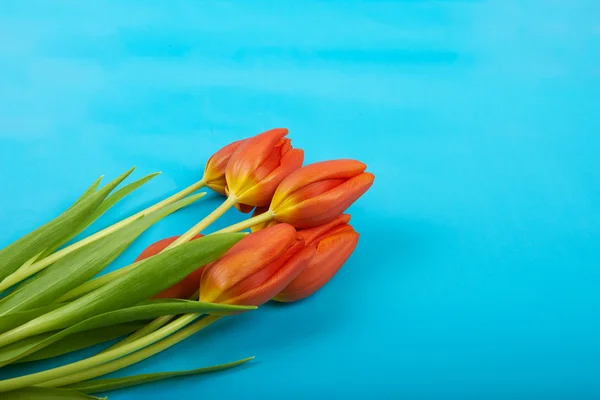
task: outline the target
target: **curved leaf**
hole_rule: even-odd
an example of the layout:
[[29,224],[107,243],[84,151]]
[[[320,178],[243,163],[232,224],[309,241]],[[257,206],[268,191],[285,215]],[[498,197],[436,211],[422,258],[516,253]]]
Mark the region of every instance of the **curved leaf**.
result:
[[75,390],[85,393],[96,393],[109,391],[129,387],[162,380],[177,377],[209,373],[235,367],[254,359],[254,357],[250,357],[233,362],[209,367],[183,371],[143,374],[133,376],[118,378],[91,380],[66,386],[63,388]]
[[2,393],[2,399],[5,400],[82,400],[106,400],[106,398],[102,398],[96,397],[80,392],[74,390],[57,388],[30,387],[9,392]]
[[[113,261],[128,248],[130,244],[146,230],[154,224],[170,214],[190,204],[199,199],[202,195],[196,195],[181,200],[147,216],[141,218],[126,227],[80,249],[64,257],[36,275],[30,283],[6,297],[0,304],[0,315],[5,315],[11,312],[29,310],[52,302],[65,293],[93,277]],[[6,330],[1,324],[0,331]]]
[[9,245],[0,251],[0,279],[3,279],[15,271],[26,262],[33,257],[49,248],[53,248],[56,244],[60,243],[90,215],[96,210],[112,190],[126,178],[133,170],[133,168],[128,171],[117,178],[95,193],[88,196],[80,202],[76,204],[51,221],[40,227]]
[[45,333],[27,338],[0,348],[0,366],[10,364],[52,344],[70,335],[80,332],[84,332],[103,327],[116,325],[134,321],[147,320],[166,315],[186,314],[190,313],[221,314],[228,314],[257,308],[255,307],[234,306],[230,305],[207,303],[195,301],[169,299],[150,301],[144,304],[118,310],[95,316],[61,331],[54,333]]

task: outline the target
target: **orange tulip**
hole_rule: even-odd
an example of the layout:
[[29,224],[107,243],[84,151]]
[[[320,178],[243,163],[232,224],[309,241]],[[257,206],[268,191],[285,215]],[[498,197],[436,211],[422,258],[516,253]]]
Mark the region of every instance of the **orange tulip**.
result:
[[282,181],[274,194],[270,207],[270,212],[277,221],[288,223],[298,228],[308,228],[318,226],[332,221],[343,212],[363,194],[370,188],[374,180],[374,175],[365,171],[366,165],[358,161],[352,160],[332,160],[308,165],[295,171]]
[[206,165],[203,178],[209,188],[220,194],[225,195],[227,185],[225,176],[227,164],[228,164],[231,157],[244,141],[243,139],[229,144],[218,151],[214,155],[210,157]]
[[304,246],[304,240],[298,237],[294,228],[287,224],[278,224],[247,236],[231,248],[225,255],[215,262],[205,266],[200,282],[200,300],[207,302],[258,306],[270,300],[282,290],[305,269],[315,253],[315,246]]
[[268,205],[277,187],[286,176],[302,166],[304,155],[302,150],[292,148],[290,139],[285,138],[289,130],[281,128],[264,132],[246,140],[240,145],[230,159],[226,169],[227,194],[234,197],[237,201],[238,207],[241,211],[248,212],[253,208]]
[[[173,286],[153,296],[153,298],[168,298],[187,299],[191,296],[198,290],[198,286],[202,273],[202,267],[201,267]],[[174,236],[156,242],[149,246],[139,255],[135,261],[140,261],[155,255],[161,252],[165,249],[172,243],[180,237],[178,236]],[[200,234],[191,239],[194,240],[204,236]]]
[[358,242],[359,235],[348,223],[350,219],[350,215],[342,214],[328,224],[298,232],[298,236],[304,239],[307,246],[316,246],[317,250],[306,269],[273,299],[280,302],[293,302],[308,297],[325,285],[338,271],[352,254]]

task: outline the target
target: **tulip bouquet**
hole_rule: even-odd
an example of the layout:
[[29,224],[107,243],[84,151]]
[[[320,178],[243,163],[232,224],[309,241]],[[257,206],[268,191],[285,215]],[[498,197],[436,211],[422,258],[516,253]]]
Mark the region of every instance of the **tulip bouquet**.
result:
[[[112,379],[93,379],[141,361],[185,339],[222,318],[251,310],[269,301],[293,302],[311,295],[328,282],[342,266],[356,247],[359,236],[349,223],[351,217],[343,212],[370,188],[374,178],[363,163],[352,160],[331,160],[303,166],[304,151],[292,148],[286,129],[273,129],[247,139],[231,143],[215,153],[208,161],[201,180],[160,202],[105,229],[74,242],[75,238],[113,205],[153,178],[154,173],[112,192],[132,171],[127,172],[100,189],[100,178],[90,186],[73,205],[56,218],[4,248],[0,252],[0,366],[49,358],[118,338],[123,339],[94,356],[52,369],[0,381],[1,399],[44,398],[94,398],[92,394],[177,376],[206,373],[242,364],[252,358],[194,370],[151,374]],[[200,199],[205,193],[193,194],[205,186],[226,197],[221,205],[182,235],[161,240],[151,245],[131,264],[112,272],[97,276],[149,227],[176,211]],[[201,233],[233,206],[245,214],[254,211],[251,217],[207,236]]]

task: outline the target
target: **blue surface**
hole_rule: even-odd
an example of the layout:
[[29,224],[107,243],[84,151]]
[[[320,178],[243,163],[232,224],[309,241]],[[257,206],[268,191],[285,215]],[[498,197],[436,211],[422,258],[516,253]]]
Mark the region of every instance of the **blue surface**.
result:
[[[227,321],[125,372],[129,374],[192,368],[254,355],[258,359],[245,367],[210,376],[185,378],[112,393],[110,399],[217,398],[396,398],[419,399],[450,398],[598,398],[600,394],[600,184],[600,118],[600,2],[586,1],[429,1],[192,2],[81,2],[3,1],[0,12],[0,247],[10,242],[63,210],[100,173],[112,177],[137,164],[136,176],[158,170],[165,173],[125,201],[94,226],[96,230],[199,179],[207,156],[227,142],[273,127],[288,126],[295,145],[305,149],[308,162],[340,157],[362,159],[377,176],[374,188],[351,209],[354,227],[362,234],[358,250],[336,278],[313,298],[290,306],[271,306]],[[213,196],[152,228],[113,267],[125,265],[153,240],[183,232],[219,203]],[[4,369],[2,377],[35,370],[33,366]],[[243,219],[231,211],[214,228]]]

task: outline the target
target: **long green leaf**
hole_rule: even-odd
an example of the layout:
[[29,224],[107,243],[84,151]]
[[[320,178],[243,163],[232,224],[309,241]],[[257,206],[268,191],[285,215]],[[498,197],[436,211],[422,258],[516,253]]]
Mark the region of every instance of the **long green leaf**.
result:
[[49,331],[61,329],[80,322],[93,316],[133,305],[158,293],[170,287],[179,282],[195,270],[219,258],[232,246],[242,238],[245,234],[233,233],[226,234],[213,234],[181,245],[144,260],[127,274],[57,309],[37,318],[18,328],[0,335],[0,347],[20,339]]
[[44,333],[24,339],[0,348],[0,367],[12,363],[75,333],[86,332],[94,329],[136,321],[152,319],[161,316],[193,313],[216,314],[228,314],[256,308],[254,307],[247,307],[182,300],[152,300],[144,304],[109,312],[95,316],[61,331],[53,333]]
[[142,374],[133,376],[118,378],[91,380],[69,385],[62,388],[75,390],[87,393],[98,393],[154,382],[171,378],[201,374],[214,372],[238,366],[255,358],[251,357],[228,363],[214,366],[182,371],[146,374]]
[[[69,208],[70,209],[90,195],[96,192],[97,189],[103,178],[103,176],[101,176],[93,182],[84,192]],[[52,249],[46,249],[29,260],[21,266],[15,271],[15,275],[27,269],[34,263],[40,259],[44,257],[53,251]],[[25,286],[32,280],[29,278],[19,284],[14,288],[13,292],[19,290]],[[0,299],[0,303],[4,300],[4,293],[0,294],[3,298]]]
[[71,207],[74,206],[82,201],[89,196],[96,192],[104,176],[105,175],[102,175],[93,182],[84,192],[74,203]]
[[46,313],[54,310],[64,305],[60,303],[54,303],[48,305],[26,311],[14,312],[0,317],[0,333],[4,332],[19,326],[30,321],[35,318],[40,316]]
[[94,329],[89,331],[76,333],[56,342],[45,348],[17,361],[17,363],[36,361],[50,358],[86,348],[115,339],[136,331],[146,325],[144,322],[131,322],[128,323]]
[[198,200],[203,195],[195,195],[181,200],[145,217],[141,218],[127,227],[78,250],[63,258],[39,273],[32,282],[4,299],[0,304],[0,315],[5,315],[11,312],[29,310],[52,302],[65,293],[90,279],[112,262],[138,237],[147,229],[155,223],[172,213]]
[[92,396],[84,393],[69,389],[55,388],[30,387],[9,392],[2,393],[2,400],[106,400],[106,397],[102,398]]
[[[26,269],[34,262],[46,257],[51,254],[59,248],[70,241],[92,224],[96,220],[119,201],[126,196],[156,176],[161,173],[153,173],[125,186],[105,199],[92,215],[91,215],[67,237],[59,243],[55,244],[53,248],[47,249],[34,258],[29,260],[14,273],[18,274],[22,269]],[[103,177],[102,175],[91,185],[86,190],[76,202],[71,207],[77,204],[96,191],[97,188]],[[31,277],[17,285],[14,291],[19,290],[31,283]]]
[[54,246],[59,243],[75,229],[90,215],[96,210],[112,190],[130,174],[134,170],[131,169],[95,193],[88,196],[79,203],[68,209],[56,218],[19,239],[6,247],[0,251],[0,280],[4,278],[15,271],[22,265],[30,259],[45,250]]
[[122,199],[161,173],[157,172],[148,175],[121,188],[113,193],[106,199],[99,206],[75,231],[60,244],[57,248],[68,242],[74,238],[80,233],[88,227]]

